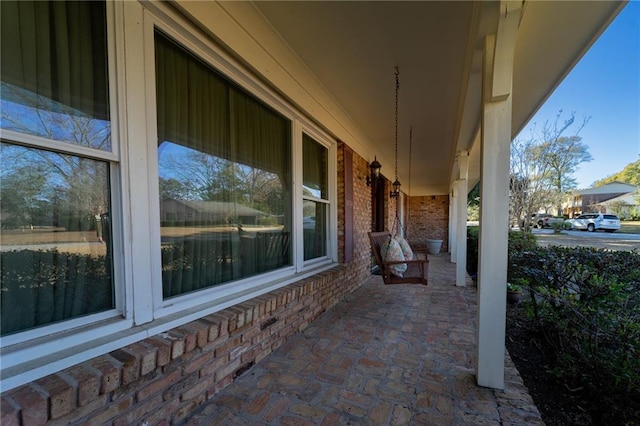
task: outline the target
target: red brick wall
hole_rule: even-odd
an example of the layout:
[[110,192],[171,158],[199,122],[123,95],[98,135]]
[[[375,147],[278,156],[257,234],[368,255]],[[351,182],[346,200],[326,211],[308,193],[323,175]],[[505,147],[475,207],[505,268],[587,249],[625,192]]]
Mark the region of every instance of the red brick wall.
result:
[[[371,199],[372,193],[371,187],[366,185],[366,177],[370,174],[369,163],[355,152],[353,154],[352,174],[353,178],[353,208],[354,212],[353,229],[353,262],[360,268],[366,268],[362,273],[367,274],[369,270],[371,259],[371,252],[369,239],[367,233],[371,230],[372,224]],[[338,152],[338,241],[339,260],[342,262],[344,258],[344,234],[346,231],[344,225],[344,149],[351,149],[344,144],[340,144]]]
[[449,195],[438,195],[434,196],[415,196],[409,198],[408,207],[408,221],[406,225],[408,240],[411,245],[420,246],[426,246],[426,239],[432,239],[443,240],[441,252],[448,252],[448,246],[449,199]]
[[[354,208],[354,224],[353,228],[354,236],[354,261],[359,265],[365,267],[367,275],[370,271],[371,261],[372,256],[368,234],[372,227],[371,195],[372,197],[371,187],[366,185],[366,176],[370,174],[369,163],[365,159],[359,156],[354,151],[353,166],[353,170],[354,182],[353,186],[354,196],[353,200]],[[341,205],[337,207],[341,211]]]
[[[1,394],[0,423],[4,426],[42,424],[48,421],[57,424],[104,424],[125,425],[146,423],[150,425],[180,423],[197,407],[220,390],[232,383],[234,379],[282,345],[289,337],[303,330],[320,315],[363,284],[370,272],[370,251],[367,233],[371,226],[370,191],[364,179],[368,171],[368,163],[354,153],[354,256],[352,261],[324,272],[169,331],[133,344]],[[342,187],[343,165],[338,161],[338,188]],[[343,208],[339,200],[338,211]]]

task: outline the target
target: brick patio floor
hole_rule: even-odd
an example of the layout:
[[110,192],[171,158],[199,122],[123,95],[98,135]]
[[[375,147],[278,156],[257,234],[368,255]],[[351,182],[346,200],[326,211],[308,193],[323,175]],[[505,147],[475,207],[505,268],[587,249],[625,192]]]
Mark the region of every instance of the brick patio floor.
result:
[[506,354],[506,390],[498,391],[476,386],[474,376],[476,304],[476,287],[470,284],[464,288],[455,287],[455,265],[449,262],[446,254],[430,255],[429,286],[407,285],[384,286],[380,277],[372,276],[367,283],[313,323],[204,404],[187,422],[191,425],[543,425],[540,415],[510,358]]

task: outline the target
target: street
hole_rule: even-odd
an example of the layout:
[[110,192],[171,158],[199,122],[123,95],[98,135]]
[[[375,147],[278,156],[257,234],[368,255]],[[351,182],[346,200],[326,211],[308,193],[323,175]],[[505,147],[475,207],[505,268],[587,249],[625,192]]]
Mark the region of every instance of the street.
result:
[[640,250],[640,234],[627,234],[616,232],[611,233],[600,231],[595,232],[579,231],[575,230],[569,231],[563,231],[559,234],[554,234],[553,229],[533,229],[532,232],[535,236],[540,246],[544,246],[555,245],[573,247],[578,246],[598,248],[606,248],[621,251]]

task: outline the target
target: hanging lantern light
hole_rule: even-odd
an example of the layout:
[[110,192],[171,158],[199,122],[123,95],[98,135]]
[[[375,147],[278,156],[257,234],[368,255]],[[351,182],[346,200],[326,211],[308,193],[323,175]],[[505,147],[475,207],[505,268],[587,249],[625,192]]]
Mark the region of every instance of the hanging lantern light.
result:
[[366,177],[366,182],[367,186],[369,186],[373,183],[375,187],[375,185],[380,175],[380,171],[382,167],[382,166],[379,161],[378,163],[377,157],[374,157],[374,161],[369,165],[370,169],[370,175]]
[[390,192],[390,197],[395,198],[399,197],[401,184],[398,178],[398,103],[399,81],[399,71],[397,66],[395,69],[396,84],[395,87],[395,180],[392,185],[394,190]]
[[392,185],[393,186],[393,190],[390,194],[391,198],[398,197],[400,190],[401,184],[397,178],[396,179]]

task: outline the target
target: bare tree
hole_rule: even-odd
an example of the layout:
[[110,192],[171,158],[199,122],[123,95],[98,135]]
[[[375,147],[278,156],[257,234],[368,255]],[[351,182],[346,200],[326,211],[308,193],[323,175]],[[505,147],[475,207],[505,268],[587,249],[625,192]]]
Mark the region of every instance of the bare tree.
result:
[[283,211],[277,200],[282,198],[283,189],[282,184],[277,174],[212,155],[208,153],[182,147],[173,143],[172,152],[163,154],[160,160],[160,192],[162,197],[190,200],[233,202],[259,209],[272,214],[279,214]]
[[[25,194],[24,176],[28,175],[31,182],[40,182],[31,189],[31,197],[39,202],[17,204],[4,197],[1,208],[12,216],[28,218],[32,226],[35,219],[42,223],[58,225],[57,221],[63,216],[75,227],[106,211],[109,201],[108,164],[104,162],[71,154],[59,153],[37,148],[30,148],[5,142],[2,147],[3,169],[1,177],[3,189],[16,194]],[[37,94],[3,83],[3,94],[8,100],[3,102],[1,116],[2,128],[54,140],[63,142],[107,151],[111,149],[110,125],[108,121],[94,118],[83,112]],[[66,211],[63,215],[56,212]]]
[[544,162],[538,161],[536,149],[537,145],[534,139],[521,140],[517,139],[511,143],[511,155],[510,172],[511,176],[510,189],[510,195],[511,213],[515,221],[520,224],[522,230],[528,230],[532,214],[538,211],[540,207],[548,204],[552,199],[552,192],[549,179],[550,173],[549,166]]
[[538,161],[548,164],[550,184],[554,190],[554,202],[558,216],[562,215],[562,203],[568,191],[577,187],[577,182],[572,175],[579,164],[591,161],[592,157],[587,146],[578,135],[591,118],[585,116],[573,136],[563,136],[564,132],[575,123],[575,114],[571,113],[570,118],[560,123],[562,111],[561,109],[553,122],[544,122],[541,137],[542,143],[536,146]]
[[561,121],[562,111],[561,109],[552,122],[545,122],[540,132],[531,131],[532,136],[527,140],[518,139],[513,141],[511,145],[511,213],[520,223],[524,223],[523,229],[527,229],[532,214],[538,211],[542,207],[547,208],[554,205],[558,215],[562,215],[562,203],[568,191],[576,187],[576,182],[572,175],[578,165],[592,159],[587,147],[582,141],[578,134],[586,125],[589,120],[588,116],[583,119],[574,135],[565,137],[565,133],[575,122],[575,114],[571,113],[568,119]]

